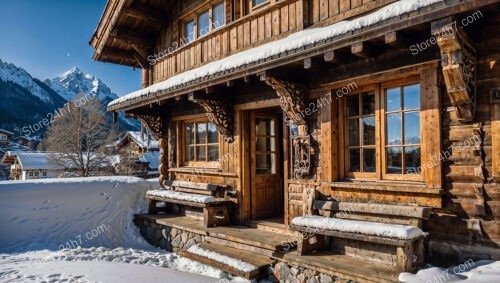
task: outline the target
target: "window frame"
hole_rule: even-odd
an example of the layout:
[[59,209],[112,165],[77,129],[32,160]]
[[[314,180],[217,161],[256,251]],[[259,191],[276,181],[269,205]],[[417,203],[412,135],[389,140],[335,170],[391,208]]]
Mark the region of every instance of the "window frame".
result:
[[[182,159],[181,165],[187,167],[198,167],[213,168],[217,169],[220,168],[220,164],[221,154],[220,150],[221,136],[217,129],[217,144],[218,156],[216,161],[208,161],[208,145],[215,145],[215,143],[208,143],[208,138],[205,144],[206,148],[206,161],[197,161],[199,160],[191,161],[187,161],[186,154],[187,144],[186,129],[185,131],[186,124],[195,123],[193,124],[200,123],[211,123],[207,117],[199,117],[201,118],[197,118],[182,120],[180,124],[181,130],[180,128],[181,134],[181,153]],[[196,135],[195,134],[194,138],[195,143],[194,145],[196,153]]]
[[[201,38],[205,37],[215,31],[226,25],[227,16],[226,5],[226,0],[218,0],[216,1],[212,1],[207,4],[199,6],[196,10],[183,17],[181,21],[182,25],[182,38],[186,40],[186,24],[192,21],[194,22],[194,29],[193,40],[188,42],[188,44]],[[213,11],[214,7],[219,5],[222,4],[224,11],[224,23],[216,28],[214,28],[214,24]],[[199,35],[199,29],[198,31],[199,21],[199,16],[208,10],[209,24],[209,31],[203,35]]]
[[250,12],[253,12],[254,10],[258,10],[265,6],[266,6],[272,3],[273,2],[275,2],[275,0],[267,0],[262,3],[261,3],[257,5],[253,5],[253,0],[248,0],[248,5],[250,9]]
[[[409,85],[420,84],[420,121],[422,121],[422,83],[419,75],[414,75],[406,78],[389,80],[360,86],[352,92],[339,98],[338,108],[339,110],[338,115],[339,121],[338,125],[340,134],[339,171],[341,179],[362,179],[386,181],[394,180],[401,181],[416,181],[420,182],[424,181],[422,171],[418,174],[394,174],[386,173],[386,124],[385,117],[386,113],[385,108],[385,89],[395,87],[403,87]],[[376,168],[375,172],[349,172],[348,148],[347,141],[348,135],[346,127],[347,125],[346,113],[347,109],[347,97],[353,95],[359,95],[364,93],[373,91],[375,95],[375,142]],[[420,147],[422,149],[424,141],[422,138],[422,124],[421,122],[419,131],[421,136]],[[362,128],[360,124],[359,130],[360,132],[360,142],[362,139]],[[361,111],[356,119],[363,117]],[[421,167],[423,163],[422,151],[421,150]],[[360,155],[360,165],[364,162]],[[356,148],[363,148],[362,143]]]

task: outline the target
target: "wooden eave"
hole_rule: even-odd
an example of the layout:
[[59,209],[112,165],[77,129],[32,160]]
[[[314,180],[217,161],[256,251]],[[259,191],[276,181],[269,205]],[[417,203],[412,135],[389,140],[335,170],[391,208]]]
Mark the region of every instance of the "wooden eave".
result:
[[98,25],[89,43],[95,50],[93,59],[97,61],[108,62],[135,67],[141,67],[135,55],[138,49],[143,53],[151,52],[155,43],[155,35],[163,28],[167,25],[166,18],[167,12],[163,12],[174,0],[152,0],[144,3],[138,0],[109,0],[102,15]]
[[470,1],[447,5],[443,2],[439,2],[430,6],[400,16],[396,18],[392,18],[367,27],[352,31],[350,33],[336,36],[320,42],[252,63],[206,77],[202,78],[159,92],[150,94],[145,98],[139,97],[135,99],[108,107],[107,111],[128,111],[141,108],[145,106],[150,106],[156,103],[161,105],[166,100],[217,85],[222,84],[226,84],[231,81],[254,75],[279,67],[287,65],[294,65],[299,61],[303,61],[309,58],[317,56],[323,56],[325,53],[343,48],[351,48],[354,44],[371,40],[377,40],[392,32],[399,31],[412,28],[419,25],[426,24],[439,19],[468,11],[472,11],[499,2],[496,0],[473,0]]

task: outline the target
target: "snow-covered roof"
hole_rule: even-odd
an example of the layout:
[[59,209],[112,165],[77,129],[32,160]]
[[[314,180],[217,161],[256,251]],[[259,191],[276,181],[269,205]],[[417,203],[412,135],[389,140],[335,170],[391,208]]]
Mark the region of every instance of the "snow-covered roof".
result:
[[[126,134],[131,138],[142,148],[148,148],[148,135],[144,133],[144,139],[143,139],[140,131],[130,131]],[[158,143],[154,138],[149,135],[149,148],[152,149],[158,149]]]
[[294,33],[284,39],[278,40],[250,49],[246,50],[171,77],[166,80],[152,85],[146,88],[138,90],[112,101],[108,105],[108,110],[116,110],[122,107],[167,94],[170,91],[210,77],[220,76],[235,69],[240,69],[259,62],[295,50],[307,48],[311,46],[320,45],[337,37],[362,28],[374,25],[378,23],[431,5],[435,3],[442,2],[442,0],[400,0],[369,14],[350,20],[344,20],[328,26],[317,28],[308,29]]
[[0,133],[3,133],[7,135],[12,136],[15,134],[11,132],[0,128]]
[[48,152],[32,152],[17,151],[10,154],[15,155],[18,159],[22,166],[23,170],[37,170],[41,169],[44,170],[53,169],[57,169],[56,165],[49,163],[48,158]]

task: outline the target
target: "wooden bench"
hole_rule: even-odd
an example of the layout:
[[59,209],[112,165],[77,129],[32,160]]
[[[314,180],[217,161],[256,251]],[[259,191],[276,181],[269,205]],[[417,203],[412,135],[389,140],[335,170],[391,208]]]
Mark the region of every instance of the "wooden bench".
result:
[[187,216],[196,219],[204,221],[205,227],[209,227],[226,225],[230,223],[229,207],[232,202],[226,199],[226,195],[228,192],[227,187],[204,183],[198,183],[183,181],[175,181],[169,180],[164,182],[165,189],[147,191],[145,198],[150,201],[148,212],[150,214],[154,214],[162,212],[169,213],[174,213]]
[[430,213],[430,208],[379,204],[353,203],[330,201],[314,201],[313,206],[321,216],[309,216],[297,217],[292,220],[291,229],[301,232],[298,241],[297,250],[300,255],[311,254],[316,251],[328,250],[378,263],[391,265],[399,272],[410,272],[424,264],[424,248],[423,241],[426,235],[420,228],[423,219],[427,219]]

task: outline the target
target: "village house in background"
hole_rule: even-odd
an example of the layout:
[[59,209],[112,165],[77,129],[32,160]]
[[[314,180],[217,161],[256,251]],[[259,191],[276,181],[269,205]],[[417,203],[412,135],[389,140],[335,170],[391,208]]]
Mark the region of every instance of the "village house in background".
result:
[[158,142],[160,159],[159,178],[161,189],[148,192],[149,214],[136,215],[135,221],[144,237],[153,245],[178,252],[184,256],[247,278],[260,277],[271,265],[276,280],[323,282],[395,282],[400,272],[415,271],[426,263],[444,264],[469,260],[500,259],[500,185],[500,94],[498,37],[500,30],[499,0],[466,0],[450,1],[428,0],[249,0],[201,1],[153,0],[109,0],[90,44],[95,50],[94,59],[142,69],[142,88],[109,103],[108,111],[140,119]]
[[59,178],[64,171],[62,168],[58,168],[54,165],[49,163],[47,157],[48,153],[46,152],[13,151],[8,151],[1,161],[2,164],[10,166],[10,179],[15,180],[45,179],[50,178]]
[[153,138],[150,134],[143,129],[142,131],[128,131],[114,143],[106,146],[107,153],[116,157],[117,159],[114,165],[117,175],[127,175],[145,178],[155,178],[159,176],[158,170],[159,162],[159,152],[158,141]]

